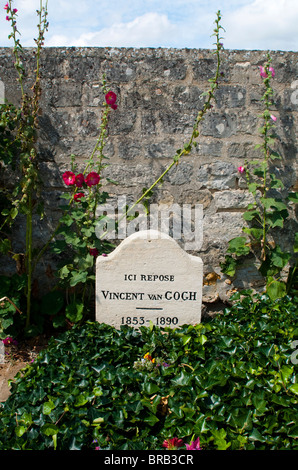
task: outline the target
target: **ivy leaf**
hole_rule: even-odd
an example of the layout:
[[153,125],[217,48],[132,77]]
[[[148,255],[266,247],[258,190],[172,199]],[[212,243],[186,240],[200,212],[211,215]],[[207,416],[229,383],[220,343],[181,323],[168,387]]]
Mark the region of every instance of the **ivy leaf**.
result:
[[230,253],[234,253],[239,256],[243,255],[247,255],[250,251],[250,250],[249,246],[246,245],[247,241],[245,237],[237,237],[229,241],[229,247],[227,251]]
[[49,436],[53,436],[59,432],[59,428],[55,425],[51,423],[47,424],[46,424],[41,427],[41,431],[44,435]]

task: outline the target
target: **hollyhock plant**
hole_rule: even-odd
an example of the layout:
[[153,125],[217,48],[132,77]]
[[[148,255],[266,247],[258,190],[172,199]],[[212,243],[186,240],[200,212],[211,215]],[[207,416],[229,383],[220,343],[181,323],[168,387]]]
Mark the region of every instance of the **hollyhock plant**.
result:
[[186,449],[189,450],[202,450],[200,446],[200,441],[198,437],[195,441],[192,441],[190,445],[188,444],[186,444]]
[[105,96],[106,103],[110,106],[115,105],[117,99],[117,95],[112,91],[109,91]]
[[17,345],[17,341],[15,340],[11,337],[6,337],[6,338],[2,340],[3,344],[6,346],[10,345],[11,344]]
[[90,254],[91,255],[95,257],[97,257],[99,253],[97,249],[95,248],[90,248],[89,252]]
[[86,196],[85,195],[83,192],[78,192],[80,193],[76,193],[74,196],[74,200],[76,201],[80,201],[81,198]]
[[[268,76],[267,72],[266,74],[266,69],[262,66],[258,67],[260,68],[260,76],[263,78],[267,78]],[[272,79],[275,75],[275,71],[274,68],[270,66],[268,69],[271,73]]]
[[74,173],[70,171],[66,171],[62,176],[63,179],[65,184],[68,186],[74,185],[76,177]]
[[168,449],[169,450],[175,450],[184,445],[183,440],[175,437],[173,438],[169,438],[165,440],[164,441],[162,445],[164,447]]
[[90,187],[98,184],[100,180],[100,178],[99,174],[93,171],[89,173],[85,179],[85,183],[86,183],[88,187]]
[[80,174],[76,175],[75,180],[75,185],[80,188],[81,187],[83,186],[84,182],[84,176],[81,172]]

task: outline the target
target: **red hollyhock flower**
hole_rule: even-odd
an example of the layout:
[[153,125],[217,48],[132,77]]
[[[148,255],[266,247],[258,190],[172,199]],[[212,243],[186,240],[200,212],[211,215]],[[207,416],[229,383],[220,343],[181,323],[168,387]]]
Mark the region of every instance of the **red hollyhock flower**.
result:
[[182,439],[179,439],[175,437],[174,438],[170,439],[172,438],[167,439],[163,442],[162,446],[167,448],[170,450],[174,450],[178,448],[183,446],[184,444]]
[[74,196],[74,200],[76,201],[78,201],[83,197],[85,197],[85,194],[82,192],[78,192],[80,193],[76,193]]
[[90,254],[91,255],[95,257],[97,257],[99,253],[97,249],[95,248],[90,248],[89,252]]
[[63,175],[62,177],[64,181],[65,184],[69,186],[74,184],[75,182],[75,178],[76,178],[74,173],[70,171],[66,171]]
[[99,174],[93,171],[94,172],[90,172],[85,179],[85,183],[90,187],[98,184],[100,180],[100,178]]
[[84,182],[84,176],[81,172],[80,174],[76,175],[75,180],[75,185],[78,187],[82,187]]
[[105,95],[106,103],[112,107],[112,109],[116,109],[115,106],[117,107],[117,105],[115,105],[117,97],[117,95],[112,91],[110,91]]

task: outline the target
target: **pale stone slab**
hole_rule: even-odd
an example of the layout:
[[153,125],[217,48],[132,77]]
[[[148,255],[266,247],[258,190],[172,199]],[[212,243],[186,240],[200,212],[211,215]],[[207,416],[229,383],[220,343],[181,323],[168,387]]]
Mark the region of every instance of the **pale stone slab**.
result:
[[149,326],[150,322],[161,327],[178,327],[184,324],[198,324],[201,320],[202,291],[203,279],[203,263],[201,258],[187,254],[172,238],[165,234],[154,230],[135,232],[123,241],[112,253],[105,257],[99,256],[96,263],[96,320],[101,323],[106,323],[119,329],[121,325],[129,325],[137,328],[141,326]]

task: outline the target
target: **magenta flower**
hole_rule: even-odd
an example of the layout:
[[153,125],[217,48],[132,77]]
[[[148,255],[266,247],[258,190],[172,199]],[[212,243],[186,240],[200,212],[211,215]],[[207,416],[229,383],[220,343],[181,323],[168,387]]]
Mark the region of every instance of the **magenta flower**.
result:
[[66,171],[62,176],[63,179],[65,184],[69,186],[74,184],[75,183],[75,179],[76,177],[74,173],[70,171]]
[[[263,78],[267,78],[268,76],[264,67],[260,66],[259,69],[260,67],[260,76]],[[269,67],[268,71],[271,72],[272,79],[275,75],[275,71],[273,67]]]
[[164,447],[170,450],[175,450],[178,448],[183,446],[184,444],[182,439],[179,439],[175,437],[173,438],[169,438],[165,440],[164,441],[162,445]]
[[10,19],[10,17],[8,16],[6,16],[6,21],[9,21]]
[[17,345],[18,344],[16,340],[15,340],[11,337],[6,337],[6,338],[2,340],[3,344],[6,346],[10,345],[11,344]]
[[117,96],[114,92],[110,91],[105,95],[106,103],[114,110],[118,109],[117,108],[117,106],[116,102]]
[[17,13],[18,10],[15,8],[13,10],[14,15],[16,13]]
[[117,95],[112,91],[109,91],[105,96],[106,103],[109,105],[113,105],[115,104],[117,99]]
[[97,249],[95,248],[90,248],[89,252],[90,254],[91,255],[95,257],[97,257],[99,253]]
[[186,449],[189,450],[202,450],[200,446],[200,441],[198,437],[195,441],[192,441],[190,445],[186,444]]
[[82,187],[84,182],[84,175],[81,173],[79,174],[75,177],[75,185],[78,187]]
[[245,170],[246,169],[242,166],[239,166],[237,169],[240,174],[242,174]]
[[277,119],[274,115],[271,114],[270,116],[273,121],[275,122]]
[[83,192],[78,192],[80,193],[76,193],[74,196],[74,200],[76,201],[80,201],[81,198],[86,196],[85,195]]
[[9,6],[7,2],[6,5],[5,4],[4,8],[6,11],[9,7]]
[[93,171],[89,173],[85,179],[85,183],[86,183],[88,187],[90,187],[98,184],[100,180],[100,178],[99,174]]

